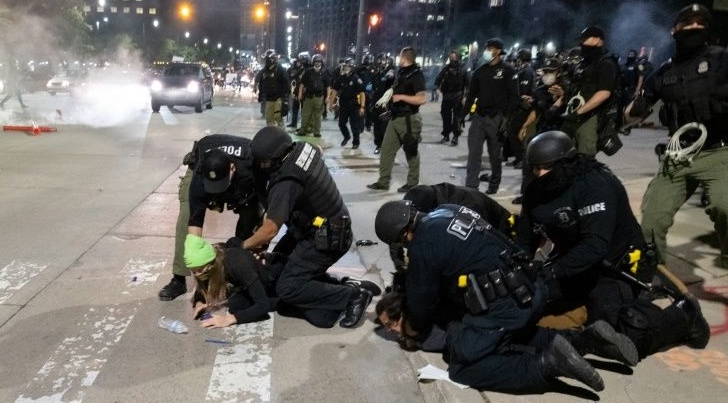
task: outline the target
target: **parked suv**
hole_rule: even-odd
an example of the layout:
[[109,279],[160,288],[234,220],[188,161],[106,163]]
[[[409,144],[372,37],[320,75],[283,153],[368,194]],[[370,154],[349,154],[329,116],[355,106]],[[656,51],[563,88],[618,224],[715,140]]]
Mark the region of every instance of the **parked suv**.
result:
[[154,79],[151,84],[151,104],[153,112],[159,112],[161,106],[166,105],[170,108],[175,105],[193,106],[196,113],[202,113],[203,104],[207,109],[211,109],[214,89],[211,71],[207,65],[199,63],[170,63],[159,76]]

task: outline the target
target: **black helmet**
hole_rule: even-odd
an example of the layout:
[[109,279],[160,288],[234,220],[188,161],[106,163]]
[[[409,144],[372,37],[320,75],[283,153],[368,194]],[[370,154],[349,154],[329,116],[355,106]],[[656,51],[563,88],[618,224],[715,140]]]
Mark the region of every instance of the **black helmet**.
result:
[[712,17],[709,10],[705,6],[695,3],[692,4],[681,9],[676,16],[673,26],[677,26],[680,22],[684,24],[688,23],[697,22],[708,28],[712,21]]
[[372,54],[368,53],[366,55],[365,53],[362,57],[361,65],[364,66],[370,66],[374,61],[374,57]]
[[298,55],[298,58],[304,67],[307,67],[311,65],[311,57],[308,51],[304,52],[300,52]]
[[576,154],[576,152],[573,141],[566,133],[559,131],[548,131],[537,135],[529,142],[526,151],[526,159],[529,165],[534,166],[540,166],[552,164],[563,159],[568,158]]
[[275,50],[271,49],[270,49],[265,52],[264,58],[265,60],[265,64],[269,66],[276,62],[277,60],[277,56]]
[[283,157],[288,149],[292,146],[292,142],[291,138],[287,132],[278,126],[266,126],[257,132],[253,138],[250,145],[252,154],[255,161],[274,160]]
[[389,201],[382,205],[378,211],[375,220],[375,231],[379,239],[386,244],[391,244],[400,241],[403,231],[408,225],[415,211],[410,200],[401,200],[399,201]]
[[312,58],[312,63],[314,64],[318,62],[320,62],[323,66],[323,56],[320,54],[314,54]]
[[352,69],[355,65],[354,59],[350,57],[346,57],[343,62],[343,66],[350,67],[352,67]]

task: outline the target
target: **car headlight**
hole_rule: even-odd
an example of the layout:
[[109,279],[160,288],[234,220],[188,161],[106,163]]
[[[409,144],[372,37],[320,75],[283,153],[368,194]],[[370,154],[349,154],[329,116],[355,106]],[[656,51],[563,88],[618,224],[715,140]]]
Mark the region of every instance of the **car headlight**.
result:
[[187,88],[186,86],[187,91],[192,92],[197,92],[199,89],[199,83],[195,81],[191,81],[193,82],[188,83]]
[[53,80],[51,79],[50,81],[49,79],[46,85],[48,87],[52,86],[53,84]]
[[161,82],[158,80],[153,80],[150,86],[151,90],[154,91],[160,91],[162,88],[163,87]]
[[63,87],[68,87],[70,84],[71,83],[67,80],[63,80],[61,84],[62,84]]

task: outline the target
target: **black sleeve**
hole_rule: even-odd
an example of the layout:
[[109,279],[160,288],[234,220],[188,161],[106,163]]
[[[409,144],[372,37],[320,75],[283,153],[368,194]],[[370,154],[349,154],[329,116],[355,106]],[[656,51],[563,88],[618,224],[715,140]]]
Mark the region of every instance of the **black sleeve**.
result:
[[619,74],[619,68],[613,60],[609,59],[606,59],[601,61],[598,67],[597,91],[603,90],[610,91],[614,91],[616,85],[616,81]]
[[511,73],[511,79],[506,81],[507,91],[507,95],[506,116],[510,116],[517,108],[520,100],[518,76],[516,70],[511,68],[507,70]]
[[442,82],[444,78],[444,74],[446,70],[446,67],[443,67],[443,69],[441,69],[436,78],[434,83],[435,87],[439,89]]
[[469,83],[466,100],[461,113],[463,116],[469,113],[475,100],[479,95],[479,75],[480,69],[475,70]]
[[229,312],[234,315],[238,324],[248,323],[259,320],[267,314],[271,309],[271,305],[265,289],[261,281],[257,280],[245,290],[240,292],[247,292],[252,303],[248,308]]
[[412,85],[412,89],[415,95],[416,94],[420,92],[426,92],[426,87],[425,78],[423,74],[417,74],[413,76]]
[[293,180],[285,180],[276,184],[269,190],[267,218],[275,222],[279,227],[288,221],[293,210],[296,205],[299,198],[303,193],[303,186],[299,183]]
[[204,190],[202,178],[199,174],[195,174],[191,181],[189,191],[189,207],[190,211],[188,223],[188,226],[198,227],[202,228],[204,223],[205,216],[208,203],[208,197]]
[[432,327],[440,300],[440,282],[439,273],[433,265],[434,260],[430,253],[437,249],[437,245],[412,244],[408,252],[409,262],[406,277],[405,285],[407,300],[408,321],[416,332],[422,336],[429,334]]

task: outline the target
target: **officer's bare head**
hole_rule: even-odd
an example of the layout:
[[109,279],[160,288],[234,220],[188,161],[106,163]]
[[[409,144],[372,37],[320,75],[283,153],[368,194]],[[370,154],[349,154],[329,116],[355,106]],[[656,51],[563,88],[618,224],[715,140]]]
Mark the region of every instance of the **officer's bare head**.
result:
[[400,52],[399,59],[399,67],[406,67],[411,65],[415,63],[416,57],[416,52],[413,48],[408,46],[403,48]]

